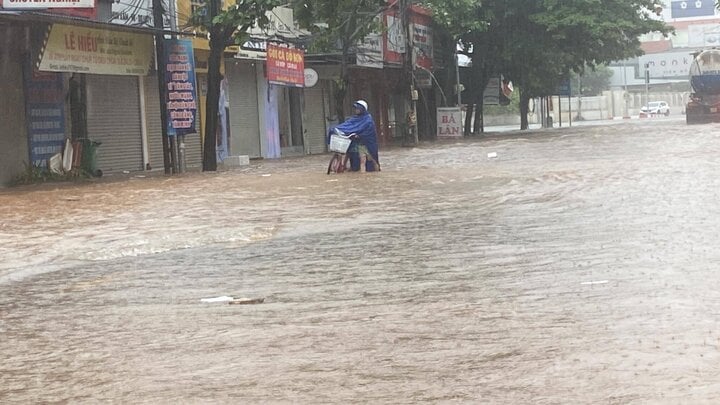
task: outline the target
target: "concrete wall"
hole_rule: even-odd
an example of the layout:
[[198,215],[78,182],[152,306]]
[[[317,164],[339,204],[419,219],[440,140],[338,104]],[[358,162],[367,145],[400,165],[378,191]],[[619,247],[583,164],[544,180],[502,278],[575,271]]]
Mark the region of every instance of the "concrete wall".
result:
[[0,186],[4,186],[15,177],[24,171],[25,165],[29,160],[27,133],[25,125],[25,106],[23,90],[22,53],[17,44],[24,44],[23,30],[0,24],[0,83]]
[[[643,93],[628,93],[627,102],[627,112],[625,108],[625,92],[619,91],[605,91],[601,96],[587,97],[582,97],[582,117],[586,120],[602,120],[626,117],[635,117],[639,115],[641,107],[647,104],[648,95],[650,101],[665,101],[669,104],[672,115],[683,114],[689,96],[688,92],[651,92],[647,95]],[[567,97],[562,97],[562,112],[563,122],[567,122],[570,115]],[[576,119],[580,100],[576,97],[572,97],[569,104],[572,108],[572,118]],[[559,113],[558,108],[558,98],[554,96],[554,122],[558,121]]]

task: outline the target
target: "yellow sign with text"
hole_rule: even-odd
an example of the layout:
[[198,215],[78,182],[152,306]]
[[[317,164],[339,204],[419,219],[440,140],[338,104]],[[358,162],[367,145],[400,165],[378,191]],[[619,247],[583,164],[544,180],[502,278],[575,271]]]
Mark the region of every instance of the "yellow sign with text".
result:
[[98,29],[58,24],[54,24],[51,29],[47,44],[40,61],[39,70],[44,71],[120,75],[147,75],[151,65],[153,50],[153,40],[151,35]]

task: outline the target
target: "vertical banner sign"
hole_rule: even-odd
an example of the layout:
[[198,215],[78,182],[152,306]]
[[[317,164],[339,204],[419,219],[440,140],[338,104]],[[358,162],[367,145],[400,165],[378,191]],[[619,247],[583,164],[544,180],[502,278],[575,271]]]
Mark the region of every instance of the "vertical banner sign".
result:
[[398,64],[402,63],[406,49],[406,35],[400,18],[396,11],[389,11],[385,13],[385,22],[387,29],[383,34],[384,45],[384,49],[383,53],[385,62]]
[[30,67],[26,70],[28,76],[25,81],[26,116],[30,154],[30,160],[34,166],[47,167],[47,160],[56,153],[62,152],[65,136],[64,93],[63,88],[62,75],[58,73],[51,73],[39,72]]
[[462,128],[462,110],[458,107],[449,107],[445,108],[437,108],[437,138],[457,138],[462,137],[463,133]]
[[418,14],[413,14],[412,19],[411,31],[413,36],[412,40],[415,58],[414,63],[419,66],[428,70],[432,70],[433,66],[433,53],[432,30],[430,26],[432,23],[430,17],[422,14],[416,13]]
[[304,64],[304,51],[300,49],[293,49],[279,46],[272,44],[267,44],[267,75],[269,83],[278,85],[294,87],[305,87]]
[[167,130],[169,136],[184,135],[196,132],[195,125],[197,114],[197,99],[193,50],[191,40],[170,39],[165,41],[164,49],[166,66],[166,79],[167,97],[166,104],[168,120],[168,126]]

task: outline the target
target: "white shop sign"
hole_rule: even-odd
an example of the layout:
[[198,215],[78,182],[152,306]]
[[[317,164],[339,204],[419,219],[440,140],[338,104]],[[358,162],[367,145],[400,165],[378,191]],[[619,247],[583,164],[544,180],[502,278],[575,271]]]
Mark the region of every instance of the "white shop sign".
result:
[[462,110],[458,107],[449,107],[445,108],[437,108],[437,138],[458,138],[463,136],[462,125]]

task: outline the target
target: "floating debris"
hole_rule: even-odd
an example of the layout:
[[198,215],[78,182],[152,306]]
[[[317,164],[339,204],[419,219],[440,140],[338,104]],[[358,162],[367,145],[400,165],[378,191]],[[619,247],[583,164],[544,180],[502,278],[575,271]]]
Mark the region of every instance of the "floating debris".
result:
[[238,298],[240,299],[236,299],[229,301],[229,304],[234,305],[246,305],[259,304],[264,303],[265,298]]
[[230,302],[234,300],[234,298],[230,296],[218,296],[220,297],[209,298],[205,298],[201,299],[201,302],[206,303],[207,303]]
[[581,285],[591,285],[606,284],[610,281],[607,280],[602,280],[598,281],[594,281],[582,282]]

